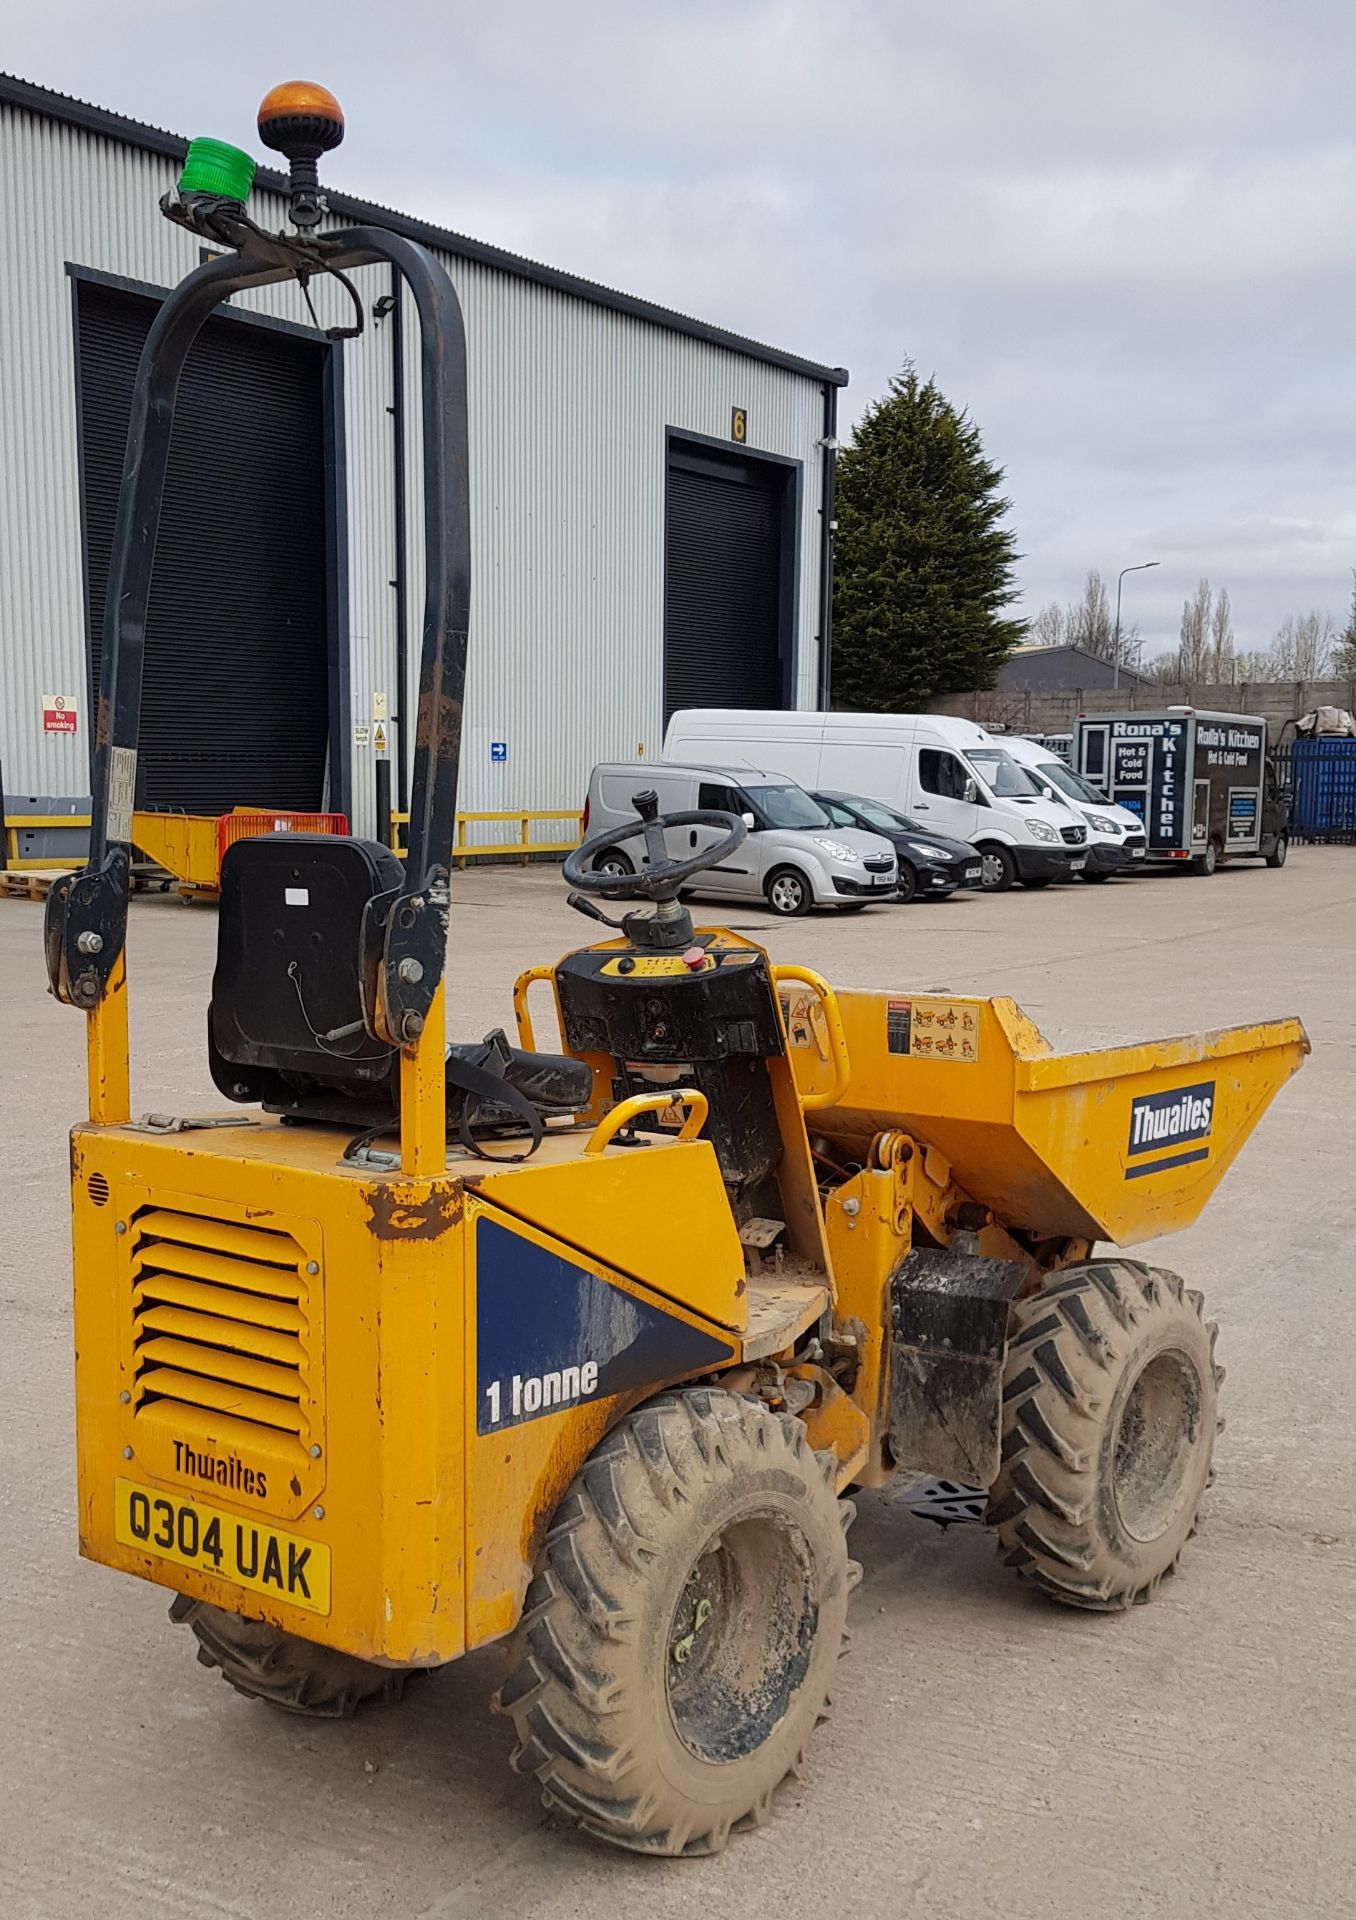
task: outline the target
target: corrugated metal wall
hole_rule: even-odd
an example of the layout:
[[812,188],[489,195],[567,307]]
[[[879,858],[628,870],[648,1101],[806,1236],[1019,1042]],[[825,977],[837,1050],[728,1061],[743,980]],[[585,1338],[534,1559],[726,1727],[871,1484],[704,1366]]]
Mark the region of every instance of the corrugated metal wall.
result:
[[[445,257],[465,309],[469,350],[474,564],[471,657],[460,804],[467,809],[576,806],[595,758],[659,753],[661,741],[665,431],[671,427],[727,440],[732,406],[748,408],[749,446],[802,461],[797,668],[798,702],[815,702],[821,391],[814,380],[453,256]],[[24,111],[0,105],[0,757],[11,792],[86,792],[89,728],[82,593],[72,299],[68,263],[163,287],[175,283],[198,259],[198,242],[160,217],[157,201],[176,173],[174,162]],[[385,693],[396,712],[391,323],[371,319],[371,306],[389,284],[378,270],[359,277],[368,312],[367,333],[344,350],[353,723],[371,727],[373,693]],[[417,334],[406,302],[409,629],[413,681],[422,621]],[[352,745],[356,827],[373,827],[374,750]],[[65,693],[80,701],[77,735],[42,732],[42,696]],[[296,288],[273,288],[241,304],[302,323],[307,316]],[[323,321],[348,319],[347,300],[322,282],[312,289]],[[279,198],[260,193],[251,209],[263,225],[284,224]],[[506,743],[506,760],[491,760],[494,741]]]

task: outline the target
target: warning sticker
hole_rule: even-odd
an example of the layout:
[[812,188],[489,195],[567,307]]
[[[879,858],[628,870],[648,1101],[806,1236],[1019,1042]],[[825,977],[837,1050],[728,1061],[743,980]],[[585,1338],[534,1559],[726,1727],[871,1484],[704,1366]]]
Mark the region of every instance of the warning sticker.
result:
[[905,1000],[888,1000],[887,1005],[887,1041],[888,1051],[894,1054],[907,1055],[910,1051],[912,1012],[912,1002]]
[[979,1060],[979,1023],[977,1010],[969,1004],[949,1000],[916,998],[911,1000],[887,1000],[887,1047],[890,1052],[918,1059],[973,1063]]
[[823,1009],[817,994],[812,989],[804,989],[798,992],[782,993],[780,997],[783,1019],[789,1041],[794,1048],[816,1051],[822,1061],[828,1062],[829,1054]]
[[78,707],[76,697],[69,695],[46,695],[42,695],[43,728],[45,732],[69,733],[74,735],[78,730]]
[[135,797],[137,754],[135,749],[113,747],[110,751],[107,821],[108,841],[130,844],[132,840]]

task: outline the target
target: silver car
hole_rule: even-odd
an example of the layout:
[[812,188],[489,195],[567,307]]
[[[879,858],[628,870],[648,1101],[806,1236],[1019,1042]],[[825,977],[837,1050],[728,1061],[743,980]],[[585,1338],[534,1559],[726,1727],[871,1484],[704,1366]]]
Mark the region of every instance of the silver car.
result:
[[[727,861],[696,876],[689,887],[694,896],[764,902],[777,916],[790,917],[807,913],[814,906],[856,910],[873,900],[892,900],[899,884],[894,848],[881,836],[858,829],[834,827],[824,809],[803,789],[778,774],[751,769],[636,762],[600,764],[593,769],[583,821],[586,837],[615,826],[617,840],[595,857],[596,868],[623,874],[636,872],[645,858],[633,798],[648,788],[658,793],[660,814],[713,809],[742,816],[750,830],[743,844]],[[713,828],[678,829],[669,850],[679,858],[721,837]]]

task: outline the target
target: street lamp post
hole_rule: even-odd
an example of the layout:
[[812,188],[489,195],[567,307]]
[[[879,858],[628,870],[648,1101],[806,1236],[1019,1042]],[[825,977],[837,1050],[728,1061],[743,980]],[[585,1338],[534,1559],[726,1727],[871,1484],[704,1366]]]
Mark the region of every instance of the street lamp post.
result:
[[1113,643],[1113,690],[1119,689],[1120,657],[1120,639],[1122,584],[1126,573],[1157,567],[1160,563],[1156,561],[1140,563],[1123,568],[1118,576],[1116,610]]

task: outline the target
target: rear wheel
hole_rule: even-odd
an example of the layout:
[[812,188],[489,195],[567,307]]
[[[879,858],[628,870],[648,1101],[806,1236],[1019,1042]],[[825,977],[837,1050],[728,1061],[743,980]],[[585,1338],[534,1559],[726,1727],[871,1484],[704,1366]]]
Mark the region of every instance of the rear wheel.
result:
[[634,864],[626,854],[618,849],[608,847],[593,861],[593,871],[616,876],[632,876],[635,872]]
[[1193,1532],[1210,1475],[1222,1371],[1213,1362],[1216,1327],[1203,1319],[1203,1298],[1168,1271],[1114,1259],[1071,1269],[1014,1307],[1004,1375],[1002,1462],[987,1511],[1006,1564],[1060,1602],[1096,1610],[1114,1610],[1148,1600],[1177,1564],[1183,1545]]
[[1266,856],[1266,863],[1268,867],[1278,869],[1284,866],[1288,853],[1288,835],[1283,833],[1278,837],[1272,852]]
[[780,917],[798,917],[808,913],[813,903],[811,884],[799,870],[784,866],[772,873],[765,885],[765,897],[771,910]]
[[984,843],[979,848],[981,863],[981,887],[984,892],[1001,893],[1010,890],[1016,878],[1017,870],[1014,856],[1008,848],[1000,843]]
[[1203,852],[1193,863],[1193,871],[1204,877],[1210,877],[1216,873],[1219,861],[1219,846],[1217,840],[1210,838]]
[[551,1523],[514,1641],[515,1665],[494,1704],[515,1722],[517,1771],[537,1777],[546,1806],[610,1843],[642,1854],[693,1855],[719,1851],[731,1833],[765,1822],[778,1784],[801,1765],[810,1735],[826,1711],[829,1683],[841,1648],[852,1568],[844,1539],[852,1509],[835,1497],[832,1459],[811,1451],[802,1423],[751,1399],[711,1388],[661,1396],[623,1420],[585,1464]]
[[321,1718],[347,1718],[365,1703],[392,1704],[400,1698],[409,1670],[383,1668],[338,1651],[323,1647],[262,1621],[252,1620],[181,1595],[170,1607],[170,1619],[189,1626],[197,1639],[199,1663],[217,1670],[240,1693],[286,1711]]

